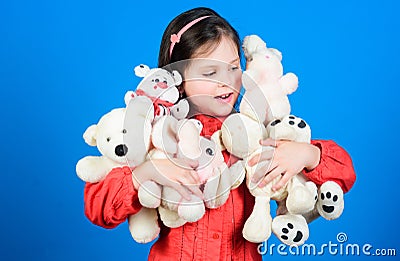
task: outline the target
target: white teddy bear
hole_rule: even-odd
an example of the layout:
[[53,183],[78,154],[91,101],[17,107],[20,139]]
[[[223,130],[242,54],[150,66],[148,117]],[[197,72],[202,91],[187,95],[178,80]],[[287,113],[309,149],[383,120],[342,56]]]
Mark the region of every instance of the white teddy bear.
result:
[[264,126],[275,119],[283,117],[290,113],[290,106],[287,96],[297,88],[297,77],[293,74],[283,75],[280,52],[274,49],[267,48],[265,43],[257,36],[249,36],[244,39],[243,47],[247,60],[247,68],[242,77],[243,85],[246,90],[240,106],[240,112],[229,116],[224,122],[221,129],[221,137],[224,145],[230,153],[243,159],[246,164],[246,179],[250,192],[255,198],[255,204],[252,213],[246,222],[243,229],[243,236],[250,242],[262,242],[268,239],[271,233],[272,219],[270,212],[270,199],[282,200],[287,197],[286,205],[290,213],[299,214],[311,211],[314,207],[314,197],[304,180],[296,176],[291,179],[286,185],[277,191],[272,191],[272,186],[281,179],[278,177],[261,189],[251,181],[256,169],[270,162],[264,161],[252,167],[248,166],[247,161],[256,155],[260,154],[263,148],[258,141],[269,137]]
[[[301,172],[297,176],[302,179],[313,194],[315,205],[314,209],[302,215],[295,215],[289,212],[285,204],[287,199],[278,201],[278,208],[277,212],[278,216],[273,219],[272,226],[272,231],[278,238],[282,242],[288,245],[301,245],[308,239],[309,233],[307,222],[309,216],[320,215],[329,220],[340,216],[343,210],[344,205],[343,192],[340,186],[335,181],[328,181],[323,183],[317,191],[315,184],[307,179]],[[293,115],[284,116],[281,120],[278,119],[268,124],[267,129],[269,137],[279,140],[288,140],[307,143],[311,143],[311,130],[308,124],[302,119]],[[326,195],[328,194],[330,201],[327,206]]]
[[[114,109],[101,117],[98,123],[88,127],[83,136],[86,143],[92,146],[96,146],[102,155],[100,156],[87,156],[79,160],[76,166],[77,175],[85,182],[95,183],[101,181],[114,168],[127,166],[133,168],[142,163],[145,159],[150,146],[151,122],[146,116],[147,110],[145,107],[146,101],[139,97],[136,102],[127,108],[122,108]],[[150,242],[158,236],[160,229],[158,223],[158,219],[157,212],[153,209],[148,209],[143,207],[137,214],[132,215],[128,218],[130,231],[132,236],[136,241],[141,243]]]
[[156,68],[150,69],[147,65],[141,64],[134,69],[136,75],[143,78],[137,87],[136,91],[128,91],[125,95],[124,99],[126,104],[127,105],[138,96],[145,97],[147,98],[147,108],[149,108],[148,117],[153,119],[154,122],[159,118],[165,115],[172,115],[178,119],[184,119],[187,115],[189,111],[189,105],[186,99],[179,100],[179,91],[177,87],[182,83],[182,77],[178,71],[174,70],[171,72],[161,68]]

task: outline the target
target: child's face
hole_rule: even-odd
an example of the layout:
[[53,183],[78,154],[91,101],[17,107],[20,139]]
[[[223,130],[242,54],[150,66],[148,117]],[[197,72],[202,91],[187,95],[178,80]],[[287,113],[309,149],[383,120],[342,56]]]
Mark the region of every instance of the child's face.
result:
[[239,94],[241,86],[241,80],[242,72],[240,66],[240,60],[237,48],[233,41],[229,38],[223,37],[219,45],[212,51],[206,54],[195,57],[185,72],[184,90],[190,102],[191,108],[194,113],[200,113],[222,118],[228,116],[232,111]]

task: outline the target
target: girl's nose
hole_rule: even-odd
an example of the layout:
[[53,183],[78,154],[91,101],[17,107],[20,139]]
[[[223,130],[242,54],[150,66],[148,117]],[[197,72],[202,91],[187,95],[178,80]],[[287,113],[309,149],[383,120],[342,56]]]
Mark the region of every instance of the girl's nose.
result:
[[221,74],[221,79],[220,77],[218,85],[221,87],[226,86],[232,86],[234,80],[234,76],[233,74],[228,72],[225,72]]

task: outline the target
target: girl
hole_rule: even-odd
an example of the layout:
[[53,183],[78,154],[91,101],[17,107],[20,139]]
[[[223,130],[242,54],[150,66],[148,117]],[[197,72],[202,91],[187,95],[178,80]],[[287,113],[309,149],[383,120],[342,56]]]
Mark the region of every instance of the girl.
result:
[[[202,135],[209,136],[221,127],[223,120],[232,113],[241,87],[240,42],[238,34],[227,21],[209,8],[195,8],[179,15],[168,26],[163,35],[160,48],[158,66],[163,67],[173,63],[189,59],[202,58],[199,63],[189,63],[183,73],[186,79],[180,88],[183,97],[187,97],[191,107],[190,115],[203,123]],[[261,260],[261,256],[257,251],[257,244],[247,242],[242,235],[243,225],[253,209],[254,200],[243,182],[237,189],[232,190],[226,203],[218,209],[207,209],[205,215],[197,222],[189,223],[177,228],[168,228],[160,224],[161,230],[160,236],[151,249],[148,260]],[[116,168],[101,182],[94,184],[85,184],[85,214],[94,224],[107,228],[113,228],[125,221],[128,216],[137,213],[141,208],[137,195],[137,190],[140,183],[146,180],[154,180],[160,184],[173,187],[185,197],[189,197],[189,191],[201,196],[198,186],[199,179],[195,170],[197,162],[182,161],[178,164],[165,160],[151,160],[138,166],[132,171],[128,168]],[[278,141],[269,139],[261,141],[262,146],[275,146],[274,158],[269,152],[264,152],[251,160],[251,164],[265,160],[272,160],[271,169],[259,169],[255,175],[262,186],[281,174],[283,179],[274,187],[277,189],[282,186],[294,175],[301,171],[319,186],[326,180],[335,180],[346,193],[352,186],[355,180],[355,176],[350,157],[344,150],[332,141],[314,141],[310,144]],[[235,161],[225,150],[225,161],[230,165]]]

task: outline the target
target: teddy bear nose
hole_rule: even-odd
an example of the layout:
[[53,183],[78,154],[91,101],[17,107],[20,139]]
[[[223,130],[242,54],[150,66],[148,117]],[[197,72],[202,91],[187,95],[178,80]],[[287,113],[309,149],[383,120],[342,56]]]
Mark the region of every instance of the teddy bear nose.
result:
[[124,156],[126,155],[128,151],[128,147],[124,144],[121,144],[115,147],[115,154],[120,157]]

